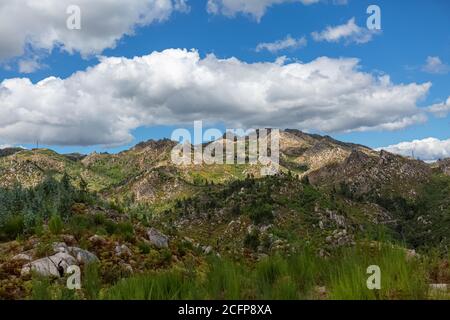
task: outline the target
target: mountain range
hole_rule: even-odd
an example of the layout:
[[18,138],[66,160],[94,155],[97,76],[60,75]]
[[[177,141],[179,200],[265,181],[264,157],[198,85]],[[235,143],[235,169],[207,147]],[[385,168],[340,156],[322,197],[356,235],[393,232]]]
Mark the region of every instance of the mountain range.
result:
[[[60,154],[48,149],[4,149],[0,151],[0,201],[4,204],[0,212],[0,275],[0,295],[4,298],[26,298],[33,294],[29,284],[33,283],[32,271],[44,276],[58,276],[55,270],[37,266],[44,261],[52,262],[56,255],[64,253],[85,265],[91,253],[97,262],[102,285],[95,297],[86,292],[77,298],[108,297],[119,285],[118,280],[157,270],[185,269],[189,262],[202,270],[211,255],[253,266],[277,255],[288,257],[307,247],[320,259],[335,259],[344,248],[373,247],[374,243],[387,243],[402,250],[406,255],[435,257],[434,264],[426,263],[424,281],[428,284],[450,282],[450,272],[447,258],[450,242],[450,158],[432,164],[355,144],[338,141],[332,138],[289,129],[280,132],[280,172],[272,176],[261,176],[261,166],[248,164],[206,165],[173,165],[170,152],[177,143],[168,139],[143,142],[121,153]],[[332,284],[316,280],[315,286],[307,297],[330,298],[336,293]],[[384,297],[391,298],[389,290]]]

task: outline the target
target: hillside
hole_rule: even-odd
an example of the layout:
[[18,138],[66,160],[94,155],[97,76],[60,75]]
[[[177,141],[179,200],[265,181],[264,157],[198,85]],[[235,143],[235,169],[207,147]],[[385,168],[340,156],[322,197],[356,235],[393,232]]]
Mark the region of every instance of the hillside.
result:
[[[350,298],[414,298],[435,297],[429,285],[450,283],[449,253],[450,239],[450,182],[448,158],[432,165],[366,147],[294,130],[281,131],[280,146],[280,171],[278,175],[262,177],[258,165],[173,165],[169,155],[175,143],[169,140],[143,142],[119,154],[61,155],[48,149],[6,151],[0,158],[0,297],[10,299],[30,298],[44,293],[55,299],[150,298],[151,294],[136,297],[125,288],[170,278],[174,285],[181,287],[173,298],[185,298],[197,294],[201,298],[346,298],[345,287],[353,274],[358,274],[364,282],[366,263],[383,265],[390,281],[377,297],[358,287]],[[70,263],[82,266],[85,280],[83,290],[76,292],[64,290],[65,271]],[[275,268],[279,273],[268,284],[260,279],[267,268]],[[409,277],[417,277],[413,285],[407,283]],[[244,281],[248,290],[236,285]],[[191,283],[191,290],[180,283]],[[63,266],[62,274],[54,264]]]

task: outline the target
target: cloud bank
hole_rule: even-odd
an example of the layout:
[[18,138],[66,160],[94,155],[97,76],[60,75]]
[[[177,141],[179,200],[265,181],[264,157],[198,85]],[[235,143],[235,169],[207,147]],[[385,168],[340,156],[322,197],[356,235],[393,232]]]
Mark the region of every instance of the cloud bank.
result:
[[405,156],[413,156],[424,161],[435,161],[441,159],[450,158],[450,139],[446,140],[441,140],[434,138],[427,138],[422,140],[415,140],[411,142],[404,142],[394,145],[379,149],[388,151],[392,153],[399,154]]
[[119,145],[129,143],[133,138],[131,132],[140,126],[190,124],[196,119],[212,123],[222,122],[231,127],[274,127],[333,132],[364,130],[395,130],[425,120],[425,114],[415,104],[428,93],[431,83],[393,84],[387,76],[377,76],[360,71],[359,60],[350,58],[333,59],[321,57],[307,63],[246,63],[235,58],[220,59],[211,54],[202,59],[197,52],[178,49],[169,49],[133,59],[121,58],[103,58],[98,65],[64,79],[51,77],[34,84],[27,78],[7,79],[0,83],[0,144],[20,144],[33,143],[38,140],[43,144],[54,145]]

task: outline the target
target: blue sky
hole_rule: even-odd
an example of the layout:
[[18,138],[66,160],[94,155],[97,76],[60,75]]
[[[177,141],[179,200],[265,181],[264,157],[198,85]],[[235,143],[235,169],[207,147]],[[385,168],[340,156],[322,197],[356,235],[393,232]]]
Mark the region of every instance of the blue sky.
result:
[[[269,6],[260,20],[248,13],[237,12],[233,15],[207,12],[206,1],[200,0],[186,2],[190,10],[173,10],[168,18],[142,26],[135,26],[134,34],[120,36],[115,48],[106,48],[99,53],[103,56],[132,58],[148,55],[153,52],[173,48],[196,49],[202,59],[212,53],[219,59],[235,57],[240,61],[250,64],[261,62],[274,62],[279,56],[286,56],[288,62],[308,63],[322,56],[333,58],[359,58],[359,71],[373,75],[388,74],[394,85],[431,82],[432,86],[423,97],[417,100],[417,106],[423,108],[445,102],[450,96],[450,8],[450,2],[445,0],[381,1],[350,0],[345,4],[336,5],[330,0],[308,5],[288,2]],[[78,51],[68,53],[58,46],[42,49],[26,43],[26,53],[4,59],[0,71],[0,81],[16,78],[29,78],[34,84],[49,77],[69,78],[72,74],[100,64],[95,54],[83,58]],[[327,131],[324,126],[316,130],[308,130],[331,135],[337,139],[364,144],[374,148],[397,144],[401,142],[432,137],[442,141],[450,138],[449,129],[450,119],[447,111],[445,116],[438,117],[431,113],[427,113],[427,120],[409,125],[397,130],[376,129],[365,131],[355,130],[351,132]],[[381,7],[381,33],[372,36],[370,41],[359,43],[343,38],[335,42],[315,41],[310,33],[323,31],[328,27],[344,26],[352,17],[359,28],[365,28],[368,15],[365,10],[371,3]],[[140,141],[155,138],[170,137],[171,133],[178,125],[158,125],[153,122],[147,126],[143,125],[131,130],[133,140],[119,146],[83,145],[60,145],[52,144],[48,146],[60,152],[120,151]],[[284,39],[289,35],[294,39],[306,38],[306,45],[273,52],[254,50],[261,43],[271,43]],[[20,73],[18,63],[24,56],[36,58],[40,67],[31,73]],[[439,60],[440,64],[426,68],[429,57]],[[22,139],[20,144],[30,148],[35,144]],[[0,136],[0,144],[15,144],[19,141],[3,141]],[[224,128],[221,119],[217,118],[218,127]]]

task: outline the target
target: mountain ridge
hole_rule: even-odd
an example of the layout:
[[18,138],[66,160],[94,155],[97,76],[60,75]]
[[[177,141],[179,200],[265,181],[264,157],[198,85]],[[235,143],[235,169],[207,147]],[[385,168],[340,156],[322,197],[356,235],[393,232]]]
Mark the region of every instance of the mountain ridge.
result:
[[[97,261],[103,291],[108,292],[131,276],[142,276],[182,270],[186,274],[195,273],[201,285],[205,271],[210,273],[212,257],[229,267],[228,259],[252,269],[283,257],[303,256],[307,247],[309,262],[318,259],[333,272],[348,251],[357,256],[363,252],[368,255],[365,259],[373,259],[373,253],[381,254],[386,246],[400,257],[392,263],[412,263],[414,272],[422,256],[433,257],[430,252],[439,252],[439,258],[428,263],[427,276],[420,281],[437,283],[450,282],[450,271],[444,258],[450,248],[450,192],[449,159],[431,164],[358,145],[295,130],[280,131],[280,171],[272,176],[261,176],[261,164],[174,165],[171,160],[171,152],[176,143],[167,139],[146,141],[117,154],[99,153],[62,155],[48,149],[16,150],[0,159],[0,298],[29,298],[34,281],[30,275],[31,269],[41,267],[45,276],[59,276],[56,270],[45,268],[45,261],[66,258],[84,268],[87,259]],[[328,287],[323,290],[325,296],[333,292],[333,283],[318,277],[314,284]],[[385,294],[389,296],[396,289],[390,287]],[[259,297],[254,292],[249,297]],[[424,290],[421,297],[429,294]]]

